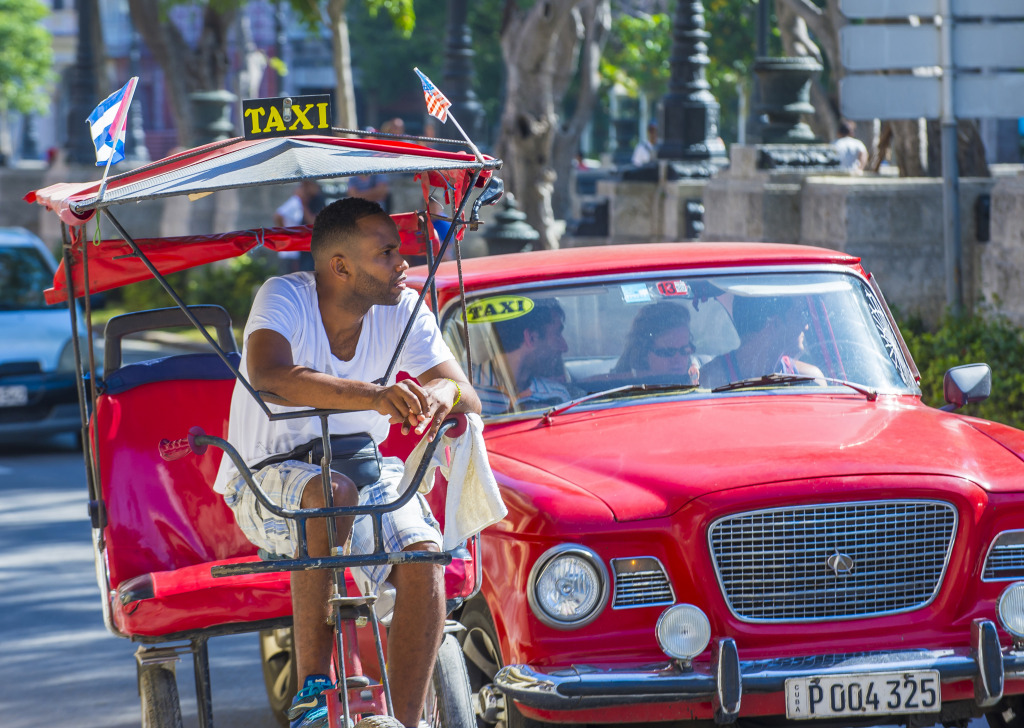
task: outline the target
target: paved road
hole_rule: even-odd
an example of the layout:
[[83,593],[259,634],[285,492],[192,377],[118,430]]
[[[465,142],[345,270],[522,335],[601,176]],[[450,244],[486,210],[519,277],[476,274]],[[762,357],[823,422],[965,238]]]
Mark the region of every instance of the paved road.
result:
[[[103,625],[86,509],[85,473],[80,452],[74,448],[71,437],[58,437],[43,447],[0,447],[0,694],[0,724],[6,728],[40,728],[46,726],[73,726],[77,728],[137,728],[141,723],[135,674],[134,645],[110,634]],[[218,728],[276,728],[263,691],[255,634],[216,638],[210,642],[215,722]],[[177,673],[185,726],[197,726],[191,661],[180,662]]]

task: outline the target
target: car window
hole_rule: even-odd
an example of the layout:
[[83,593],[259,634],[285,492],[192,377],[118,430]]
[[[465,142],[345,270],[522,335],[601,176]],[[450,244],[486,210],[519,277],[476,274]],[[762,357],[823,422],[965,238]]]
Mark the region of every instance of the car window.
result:
[[[481,398],[485,416],[543,411],[569,400],[620,387],[647,383],[697,396],[733,394],[741,389],[727,385],[771,375],[772,382],[745,391],[756,394],[782,387],[791,392],[819,392],[844,380],[882,392],[916,393],[916,385],[879,302],[861,278],[837,271],[700,276],[663,274],[646,278],[633,277],[582,285],[566,284],[478,295],[466,301],[473,369],[470,376]],[[465,362],[461,308],[453,305],[447,312],[443,327],[446,340],[460,359]]]
[[53,274],[39,251],[33,247],[0,247],[0,310],[36,310],[49,308],[44,298],[43,292],[52,285]]

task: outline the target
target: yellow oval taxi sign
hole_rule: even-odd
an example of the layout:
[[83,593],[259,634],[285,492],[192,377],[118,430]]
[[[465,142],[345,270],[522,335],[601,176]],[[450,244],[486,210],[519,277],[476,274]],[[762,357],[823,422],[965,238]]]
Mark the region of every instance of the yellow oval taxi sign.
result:
[[496,296],[478,300],[467,305],[467,320],[470,324],[479,323],[493,323],[513,319],[528,313],[534,308],[534,303],[531,299],[521,296],[508,295],[504,296]]

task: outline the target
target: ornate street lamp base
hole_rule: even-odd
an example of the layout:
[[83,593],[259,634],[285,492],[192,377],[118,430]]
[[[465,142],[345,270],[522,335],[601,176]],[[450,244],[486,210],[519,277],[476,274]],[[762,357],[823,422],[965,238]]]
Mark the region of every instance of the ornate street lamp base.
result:
[[757,153],[756,169],[763,170],[826,171],[836,171],[840,169],[840,161],[836,148],[830,144],[819,143],[815,144],[766,144],[756,145]]

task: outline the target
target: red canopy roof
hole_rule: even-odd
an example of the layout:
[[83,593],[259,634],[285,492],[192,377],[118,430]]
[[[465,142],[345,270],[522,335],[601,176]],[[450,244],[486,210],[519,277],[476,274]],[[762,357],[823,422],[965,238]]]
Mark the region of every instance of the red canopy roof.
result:
[[403,141],[303,136],[250,140],[238,138],[188,150],[110,178],[101,199],[99,183],[59,183],[27,194],[24,199],[30,203],[39,203],[53,211],[69,226],[81,226],[98,210],[116,204],[177,195],[202,196],[219,190],[294,182],[304,179],[327,179],[366,174],[427,173],[430,185],[463,190],[474,172],[481,171],[478,187],[501,165],[501,161],[487,156],[482,162],[469,153],[442,151]]
[[[309,251],[311,225],[290,228],[263,228],[210,235],[142,239],[134,240],[146,257],[161,274],[165,275],[216,261],[237,257],[261,245],[273,251]],[[118,238],[97,243],[77,240],[71,248],[74,297],[85,295],[83,251],[88,255],[89,293],[96,293],[151,278],[152,274],[128,243]],[[427,229],[435,253],[439,251],[440,241],[434,227],[423,224],[417,212],[392,215],[398,227],[402,243],[399,251],[404,255],[423,255],[427,247],[423,229]],[[45,291],[45,299],[52,304],[66,301],[68,296],[66,268],[62,258],[54,277],[53,287]]]

